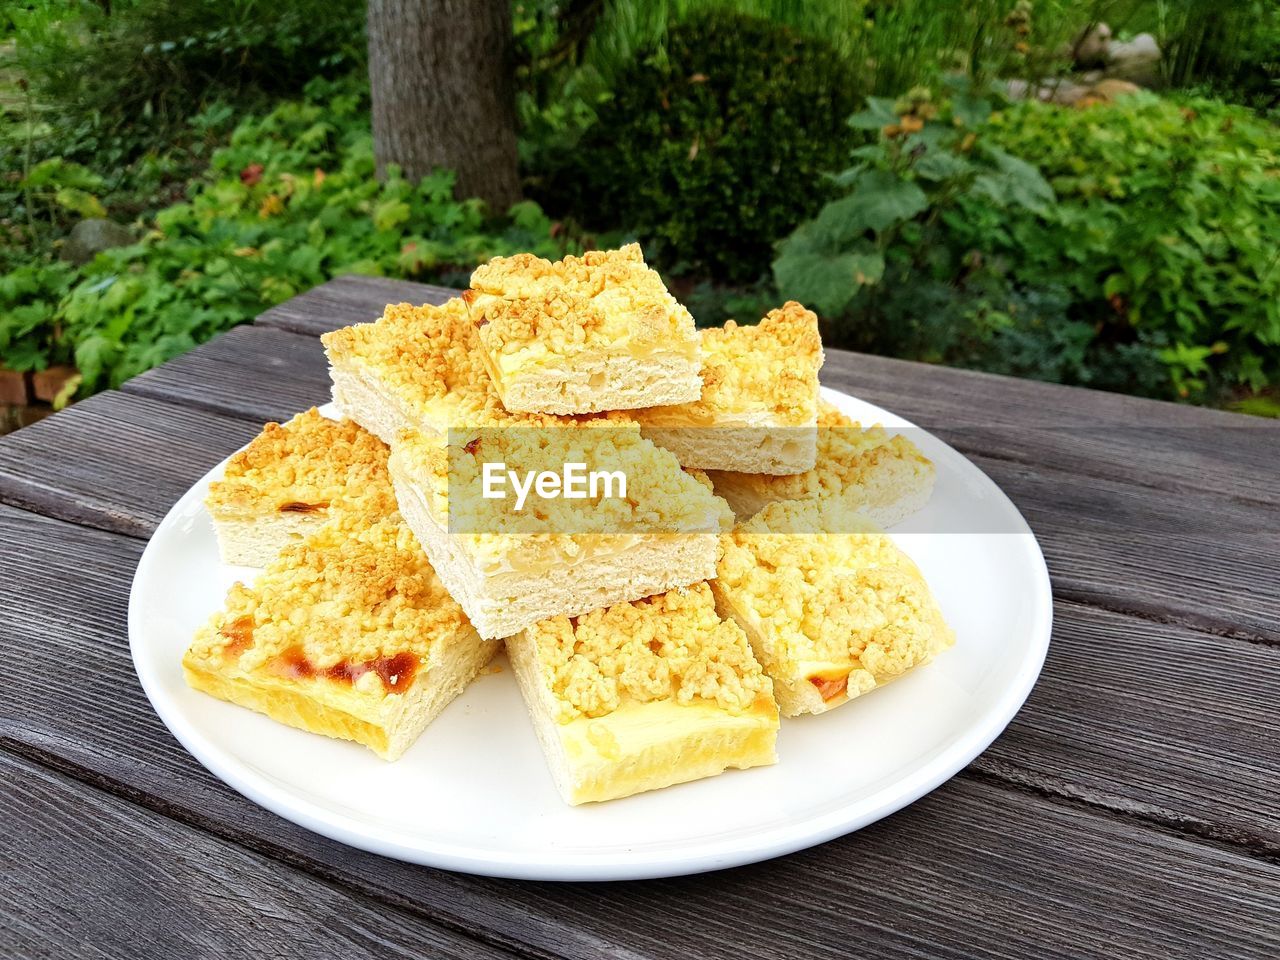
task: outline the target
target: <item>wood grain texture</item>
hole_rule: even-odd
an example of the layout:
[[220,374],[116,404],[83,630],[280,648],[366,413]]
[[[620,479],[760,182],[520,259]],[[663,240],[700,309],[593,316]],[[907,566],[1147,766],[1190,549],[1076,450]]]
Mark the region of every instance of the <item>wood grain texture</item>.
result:
[[387,304],[407,302],[415,304],[439,304],[460,294],[461,290],[397,280],[351,275],[334,279],[267,310],[256,319],[257,324],[313,336],[354,323],[378,320]]
[[181,495],[211,467],[254,436],[261,429],[258,423],[110,391],[86,399],[36,425],[0,438],[0,501],[77,523],[136,536],[147,536]]
[[267,327],[243,326],[234,329],[168,363],[135,377],[122,386],[122,391],[257,420],[286,420],[301,410],[330,401],[330,382],[323,347],[318,339]]
[[13,756],[0,754],[0,821],[0,857],[9,880],[0,891],[0,953],[27,958],[193,958],[258,960],[263,957],[354,958],[498,958],[512,955],[440,927],[415,916],[151,812]]
[[1025,516],[1043,549],[1057,595],[1158,620],[1184,624],[1222,636],[1280,644],[1280,511],[1194,491],[1158,492],[1137,485],[971,455],[971,459],[1005,491]]
[[1280,505],[1280,488],[1273,482],[1280,459],[1280,421],[1078,388],[831,350],[821,373],[823,383],[889,409],[937,435],[960,450],[1099,479],[1120,480],[1156,490],[1206,492],[1269,506]]
[[[1274,790],[1280,759],[1262,747],[1272,735],[1269,707],[1280,693],[1280,651],[1261,645],[1232,644],[1226,656],[1214,637],[1068,604],[1061,606],[1046,674],[1010,730],[978,763],[979,777],[968,773],[880,825],[804,853],[708,878],[591,886],[511,883],[408,867],[337,846],[265,813],[214,781],[168,735],[137,687],[123,634],[128,585],[141,543],[5,508],[0,510],[0,582],[20,585],[0,617],[0,646],[30,669],[34,682],[4,691],[0,743],[176,817],[437,922],[470,930],[499,945],[527,944],[535,952],[575,957],[626,956],[881,956],[890,957],[1269,956],[1277,947],[1280,871],[1275,863],[1182,835],[1154,830],[1067,802],[1006,789],[988,777],[1011,777],[1035,788],[1146,816],[1174,828],[1194,829],[1273,860],[1280,855],[1280,812]],[[28,565],[46,572],[34,581],[16,577]]]

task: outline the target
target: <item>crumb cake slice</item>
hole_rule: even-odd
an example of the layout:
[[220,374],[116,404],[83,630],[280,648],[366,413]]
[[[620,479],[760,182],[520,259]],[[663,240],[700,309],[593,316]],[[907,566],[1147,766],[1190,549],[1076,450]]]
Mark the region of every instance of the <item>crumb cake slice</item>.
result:
[[381,320],[352,325],[321,336],[329,360],[334,402],[343,414],[388,444],[404,429],[441,434],[454,424],[475,417],[499,405],[481,356],[477,337],[463,299],[455,298],[440,306],[387,305]]
[[717,616],[709,586],[701,583],[634,602],[618,604],[574,618],[562,616],[543,621],[506,640],[506,648],[558,790],[569,804],[609,800],[721,773],[776,762],[775,743],[779,720],[770,680],[761,670],[740,627]]
[[689,404],[653,407],[633,413],[647,437],[673,452],[685,467],[777,475],[802,473],[815,465],[818,373],[824,359],[816,315],[793,301],[771,312],[755,326],[740,326],[730,320],[722,327],[700,331],[703,386],[700,398]]
[[[449,432],[455,442],[406,432],[393,445],[389,467],[401,512],[420,540],[440,577],[482,637],[504,637],[560,613],[571,616],[714,577],[719,535],[733,516],[705,478],[683,471],[673,456],[643,439],[634,425],[599,423],[574,427],[499,427]],[[571,462],[625,474],[627,491],[600,486],[582,499],[549,499],[532,494],[523,509],[515,509],[512,496],[493,500],[482,496],[484,464],[499,463],[521,474]]]
[[820,402],[817,435],[817,463],[812,470],[790,476],[708,471],[718,494],[726,499],[739,519],[747,519],[771,503],[782,500],[816,500],[832,512],[832,522],[849,512],[862,515],[880,527],[892,526],[924,507],[932,494],[936,472],[934,466],[909,439],[901,435],[892,435],[879,425],[864,429],[828,402]]
[[890,681],[923,664],[953,644],[955,639],[917,566],[885,535],[866,523],[866,532],[821,533],[827,519],[815,501],[774,503],[724,537],[724,552],[712,587],[720,613],[735,620],[747,634],[757,658],[774,683],[774,692],[783,716],[825,712]]
[[214,523],[222,558],[226,563],[263,567],[287,545],[301,540],[326,522],[334,511],[354,503],[380,498],[387,511],[395,506],[386,464],[388,452],[386,445],[353,422],[327,419],[314,408],[299,414],[284,424],[268,423],[254,440],[229,460],[222,479],[212,482],[205,502]]
[[389,761],[401,756],[428,724],[485,666],[498,646],[478,636],[432,570],[413,535],[396,513],[377,515],[344,510],[304,542],[287,548],[250,587],[238,583],[229,590],[224,609],[198,632],[182,661],[187,684],[196,689],[265,714],[282,723],[325,736],[357,741]]
[[657,273],[647,266],[637,243],[614,251],[590,251],[580,257],[570,256],[553,263],[528,253],[494,259],[474,271],[467,297],[486,366],[504,405],[510,411],[576,414],[696,400],[701,389],[699,350],[692,316],[668,291]]

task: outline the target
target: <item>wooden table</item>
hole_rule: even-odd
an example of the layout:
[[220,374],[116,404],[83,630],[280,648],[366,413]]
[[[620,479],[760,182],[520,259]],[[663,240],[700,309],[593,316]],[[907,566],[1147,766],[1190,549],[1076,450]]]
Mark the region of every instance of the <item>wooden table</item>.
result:
[[664,881],[588,885],[499,881],[410,866],[337,845],[260,809],[211,777],[166,731],[138,687],[127,648],[125,610],[131,577],[146,539],[181,491],[260,428],[329,396],[319,332],[376,316],[387,300],[441,301],[450,291],[391,281],[344,277],[292,300],[187,355],[0,441],[0,531],[4,592],[0,631],[8,680],[0,697],[0,860],[4,873],[0,955],[26,957],[579,957],[1204,957],[1280,957],[1280,561],[1280,424],[1213,411],[832,351],[822,379],[928,426],[965,452],[1012,496],[1041,540],[1054,581],[1056,625],[1043,677],[1009,730],[967,770],[913,806],[863,831],[786,858],[709,875]]

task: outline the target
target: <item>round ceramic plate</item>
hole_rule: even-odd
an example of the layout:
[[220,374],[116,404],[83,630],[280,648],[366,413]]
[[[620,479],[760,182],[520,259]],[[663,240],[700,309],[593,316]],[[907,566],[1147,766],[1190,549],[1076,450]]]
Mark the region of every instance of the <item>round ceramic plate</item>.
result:
[[439,716],[400,760],[386,764],[364,747],[298,731],[186,687],[179,659],[198,626],[220,607],[228,586],[255,571],[222,565],[203,499],[221,464],[186,492],[158,528],[139,562],[129,604],[131,652],[143,687],[161,718],[181,743],[214,774],[261,806],[320,834],[379,854],[453,870],[517,878],[602,880],[668,876],[716,869],[781,855],[854,831],[914,801],[962,769],[1003,730],[1027,696],[1041,668],[1051,631],[1051,592],[1042,553],[1020,514],[993,482],[952,448],[887,411],[825,388],[824,396],[858,421],[907,431],[937,466],[937,486],[928,507],[891,531],[927,577],[958,640],[930,665],[827,714],[783,721],[777,742],[779,762],[606,803],[570,808],[556,792],[512,674],[500,658],[501,670],[479,678]]

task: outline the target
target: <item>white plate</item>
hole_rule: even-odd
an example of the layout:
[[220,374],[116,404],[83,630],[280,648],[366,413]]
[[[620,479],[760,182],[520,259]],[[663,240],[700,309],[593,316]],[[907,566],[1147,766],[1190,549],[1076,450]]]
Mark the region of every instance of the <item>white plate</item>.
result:
[[[1031,690],[1045,657],[1052,618],[1049,578],[1038,544],[1013,505],[990,479],[957,452],[921,430],[910,434],[938,467],[937,488],[928,507],[893,531],[897,541],[919,563],[957,635],[957,644],[929,666],[828,714],[784,721],[778,739],[779,764],[725,775],[603,804],[569,808],[556,793],[510,669],[480,678],[435,721],[402,759],[388,765],[363,747],[301,732],[186,687],[179,660],[194,631],[221,605],[227,587],[254,571],[221,565],[203,497],[220,464],[186,493],[156,530],[138,565],[130,597],[129,628],[132,655],[144,690],[175,737],[216,776],[260,805],[315,832],[379,854],[453,870],[517,878],[602,880],[667,876],[717,869],[785,854],[854,831],[912,802],[962,769],[1004,729]],[[824,395],[858,421],[905,429],[912,425],[884,410],[826,389]]]

